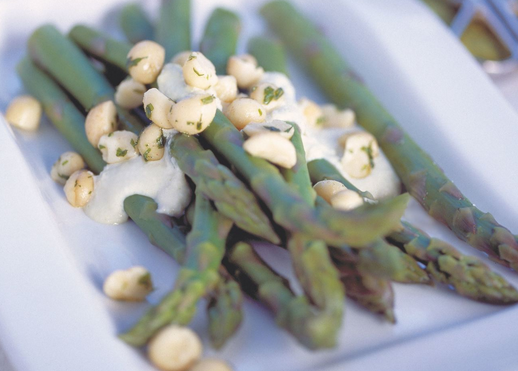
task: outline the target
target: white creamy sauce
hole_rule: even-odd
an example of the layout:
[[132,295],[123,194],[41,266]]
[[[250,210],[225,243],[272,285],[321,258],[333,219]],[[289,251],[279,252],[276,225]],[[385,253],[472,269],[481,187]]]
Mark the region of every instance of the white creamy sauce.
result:
[[203,94],[211,94],[217,99],[215,99],[218,109],[222,110],[222,105],[213,87],[206,90],[201,89],[187,85],[184,78],[182,67],[177,64],[169,63],[164,65],[163,69],[157,79],[158,89],[169,98],[177,102],[185,98]]
[[285,104],[268,112],[266,121],[271,121],[275,119],[294,122],[298,124],[301,130],[307,161],[323,158],[327,160],[335,166],[345,178],[362,191],[368,191],[377,199],[384,199],[393,197],[400,194],[401,188],[400,181],[389,162],[381,150],[379,156],[374,158],[374,166],[369,176],[359,179],[353,178],[343,169],[340,161],[344,151],[338,143],[338,138],[347,133],[361,131],[365,131],[356,125],[350,128],[327,128],[317,129],[308,126],[304,115],[296,100],[295,90],[291,82],[284,74],[276,72],[266,72],[260,82],[270,83],[284,89]]
[[161,160],[145,162],[142,156],[138,156],[123,162],[107,165],[99,175],[94,177],[94,191],[89,202],[84,208],[85,213],[92,219],[98,222],[108,224],[119,224],[127,221],[128,216],[124,210],[123,203],[126,197],[136,194],[147,196],[154,199],[158,206],[157,212],[173,216],[180,216],[189,203],[191,196],[191,191],[183,173],[178,166],[176,160],[170,156],[168,148],[171,140],[174,140],[174,130],[163,130],[167,139],[166,144],[166,152]]

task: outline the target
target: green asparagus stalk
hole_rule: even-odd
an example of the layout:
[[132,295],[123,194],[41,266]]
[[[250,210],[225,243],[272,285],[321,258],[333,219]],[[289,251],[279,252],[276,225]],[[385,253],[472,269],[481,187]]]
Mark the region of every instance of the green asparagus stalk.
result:
[[374,206],[367,205],[348,213],[344,213],[333,210],[319,210],[306,204],[298,193],[287,184],[276,167],[262,159],[251,156],[245,152],[242,146],[244,140],[240,133],[219,110],[211,125],[200,135],[241,173],[254,191],[272,211],[274,220],[280,225],[292,232],[300,232],[316,239],[321,239],[332,245],[350,244],[361,247],[390,232],[399,225],[399,220],[406,206],[408,199],[406,194],[385,203]]
[[[113,100],[114,91],[107,80],[97,71],[93,68],[87,58],[73,42],[63,35],[53,25],[46,25],[38,28],[30,37],[28,43],[29,55],[36,64],[48,73],[75,98],[87,110],[99,103],[109,100]],[[143,128],[141,122],[128,111],[117,106],[117,110],[120,122],[124,129],[139,134]]]
[[[322,240],[312,240],[298,233],[290,235],[287,246],[290,253],[296,274],[308,298],[321,310],[323,315],[328,315],[336,324],[337,332],[340,327],[344,309],[344,290],[339,278],[338,273],[331,260],[327,246]],[[308,206],[314,205],[316,196],[310,180],[300,130],[297,125],[293,125],[295,130],[291,140],[296,149],[297,159],[296,165],[290,169],[283,169],[282,173],[288,184],[298,191],[301,197]]]
[[184,234],[175,225],[171,225],[169,218],[163,214],[157,213],[157,203],[152,199],[148,197],[140,195],[134,195],[127,197],[124,201],[124,210],[128,215],[147,236],[150,242],[163,250],[181,264],[185,261],[186,242]]
[[154,40],[154,33],[153,26],[143,8],[137,3],[131,3],[124,6],[121,11],[119,20],[121,28],[128,41],[133,44],[143,40]]
[[407,189],[435,219],[445,224],[462,240],[490,255],[495,261],[518,270],[518,238],[494,219],[491,214],[482,212],[472,204],[434,162],[403,130],[394,119],[381,105],[334,48],[311,22],[286,1],[273,1],[262,8],[262,13],[273,29],[293,52],[297,61],[303,63],[327,96],[340,107],[350,106],[356,113],[358,122],[376,137],[380,145]]
[[210,297],[207,308],[209,319],[209,337],[214,348],[220,349],[225,343],[235,332],[241,323],[243,318],[242,308],[243,300],[243,294],[238,283],[232,279],[226,270],[221,267],[220,274],[224,271],[225,280],[218,282],[215,289],[210,293]]
[[[505,279],[493,272],[481,261],[473,257],[463,255],[452,246],[440,240],[430,237],[424,232],[407,222],[402,221],[402,228],[393,232],[387,236],[389,241],[400,248],[412,257],[426,265],[426,270],[436,281],[451,286],[461,295],[475,300],[499,304],[511,303],[516,301],[516,291]],[[360,191],[344,178],[334,166],[325,160],[320,159],[312,161],[308,164],[312,181],[317,182],[321,180],[330,179],[341,182],[348,188],[355,191]]]
[[277,325],[289,332],[302,344],[310,349],[328,348],[334,346],[334,338],[336,331],[336,323],[328,317],[319,316],[315,314],[310,304],[305,296],[296,296],[290,288],[288,282],[273,271],[255,252],[249,244],[242,242],[235,245],[229,252],[229,262],[237,268],[234,273],[241,286],[254,298],[267,305],[274,314]]
[[161,328],[170,323],[184,325],[190,322],[196,311],[196,304],[203,297],[216,288],[220,278],[218,271],[225,252],[225,241],[232,225],[230,221],[212,209],[210,201],[203,196],[201,192],[196,192],[196,198],[194,223],[191,231],[187,237],[187,248],[185,260],[176,282],[174,290],[165,296],[159,304],[148,311],[133,328],[119,337],[133,346],[142,346]]
[[103,60],[104,61],[116,66],[126,72],[126,64],[127,56],[132,46],[133,45],[116,40],[109,36],[99,31],[84,25],[76,25],[69,32],[68,37],[82,49],[88,53]]
[[288,76],[285,50],[282,44],[277,40],[264,37],[254,37],[249,40],[247,48],[249,53],[257,59],[258,65],[268,72],[281,72]]
[[402,222],[404,229],[392,233],[388,238],[390,242],[400,247],[406,252],[428,266],[427,270],[435,280],[451,287],[459,294],[474,300],[495,304],[503,304],[516,303],[518,299],[518,291],[502,277],[494,272],[485,264],[481,260],[474,257],[463,255],[452,246],[440,240],[429,237],[426,233],[406,222]]
[[170,145],[171,153],[176,159],[182,171],[190,177],[196,185],[198,190],[214,202],[217,209],[220,213],[235,222],[237,226],[248,232],[264,238],[273,243],[279,243],[280,240],[274,231],[267,216],[262,211],[253,193],[226,167],[220,164],[211,150],[204,150],[195,137],[184,135],[177,135]]
[[176,54],[182,51],[186,51],[191,50],[191,36],[190,19],[191,5],[190,0],[162,0],[159,15],[159,19],[155,31],[155,35],[156,41],[164,47],[166,52],[166,60],[170,59]]
[[212,13],[206,25],[203,38],[200,44],[200,50],[216,67],[217,74],[224,75],[226,72],[228,58],[234,54],[236,49],[239,33],[241,28],[240,19],[234,12],[221,8],[216,8]]
[[72,146],[83,158],[90,169],[95,173],[99,173],[105,165],[100,153],[98,150],[91,146],[86,137],[84,129],[84,124],[85,118],[56,83],[32,63],[29,59],[25,58],[17,65],[17,72],[23,83],[25,89],[41,103],[45,113],[59,132],[67,139]]

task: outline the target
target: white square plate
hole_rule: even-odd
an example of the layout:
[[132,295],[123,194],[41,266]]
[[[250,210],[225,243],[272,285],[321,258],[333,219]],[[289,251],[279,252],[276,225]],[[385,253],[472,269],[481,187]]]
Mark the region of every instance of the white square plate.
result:
[[[69,207],[60,188],[48,175],[51,166],[60,153],[71,148],[46,120],[36,134],[21,133],[8,127],[2,119],[0,132],[0,340],[17,371],[140,371],[153,369],[139,351],[130,348],[116,338],[116,334],[130,326],[149,305],[112,302],[103,296],[101,288],[103,280],[112,270],[138,264],[152,270],[157,289],[148,300],[154,304],[172,287],[178,266],[162,252],[151,245],[135,225],[107,226],[92,222],[79,210]],[[435,16],[417,0],[336,0],[315,3],[299,0],[298,4],[318,23],[384,104],[410,133],[436,160],[464,192],[483,210],[491,210],[499,221],[518,231],[518,161],[518,117],[471,57]],[[395,285],[397,325],[387,324],[349,302],[343,330],[336,349],[314,353],[301,348],[291,337],[276,327],[268,311],[247,299],[245,307],[245,320],[237,336],[220,353],[208,349],[205,353],[228,359],[238,371],[325,370],[438,370],[518,370],[515,336],[518,325],[518,307],[503,308],[469,301],[444,288]],[[77,21],[92,24],[117,35],[115,24],[120,1],[10,0],[0,2],[2,88],[0,98],[2,109],[22,89],[14,73],[15,62],[23,55],[25,42],[31,31],[41,23],[54,22],[65,32]],[[243,18],[243,40],[264,30],[264,25],[256,15],[256,1],[197,0],[193,11],[195,40],[199,40],[204,22],[215,5],[227,6],[239,11]],[[450,231],[431,220],[414,202],[406,216],[433,235],[444,239],[468,253],[483,256],[456,239]],[[301,71],[294,69],[292,75],[300,94],[323,101]],[[198,315],[192,325],[208,346],[204,308],[200,306]],[[497,265],[488,263],[517,286],[518,276]],[[287,257],[281,253],[274,266],[291,274]],[[146,3],[155,13],[158,1]],[[264,248],[261,252],[271,261]]]

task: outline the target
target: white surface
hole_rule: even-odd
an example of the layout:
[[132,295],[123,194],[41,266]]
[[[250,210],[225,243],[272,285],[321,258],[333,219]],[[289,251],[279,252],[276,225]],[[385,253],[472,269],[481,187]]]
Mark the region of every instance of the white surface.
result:
[[[94,223],[79,211],[68,207],[59,186],[51,181],[48,173],[58,154],[70,148],[45,121],[37,135],[11,134],[6,125],[0,124],[0,165],[3,171],[0,180],[0,239],[0,340],[17,371],[148,370],[152,369],[138,352],[118,341],[115,334],[131,325],[145,309],[145,304],[113,303],[101,294],[101,281],[112,270],[140,264],[152,270],[157,288],[149,300],[154,303],[172,286],[177,266],[162,252],[150,245],[134,225],[108,226]],[[324,29],[382,101],[418,142],[430,152],[464,192],[484,210],[490,209],[500,221],[516,229],[518,198],[514,196],[518,184],[515,140],[518,136],[518,117],[471,58],[449,34],[439,21],[414,0],[334,0],[320,3],[307,13],[324,25]],[[272,370],[407,370],[512,370],[518,367],[518,353],[510,351],[518,318],[518,308],[500,308],[468,301],[443,288],[396,285],[396,326],[386,324],[349,302],[339,347],[331,351],[312,353],[303,349],[288,335],[276,328],[268,312],[250,301],[245,304],[246,319],[236,338],[217,356],[230,360],[238,371]],[[23,43],[31,29],[44,21],[58,22],[64,29],[79,20],[90,22],[106,12],[103,23],[114,20],[113,6],[104,1],[74,2],[36,1],[5,1],[0,3],[1,49],[4,89],[0,93],[2,109],[20,85],[12,74],[14,62],[23,52]],[[432,234],[452,242],[461,249],[482,256],[456,240],[449,231],[435,223],[413,203],[408,213],[409,217]],[[249,12],[243,14],[244,34],[249,35],[258,31],[258,22]],[[293,71],[295,82],[307,95],[320,99],[299,72]],[[192,327],[206,338],[206,319],[201,309]],[[211,8],[197,6],[196,36]],[[287,267],[287,255],[276,252],[275,268]],[[518,277],[491,263],[516,285]],[[227,1],[219,2],[241,8],[243,3]],[[311,4],[300,1],[307,11]],[[272,260],[264,248],[263,254]]]

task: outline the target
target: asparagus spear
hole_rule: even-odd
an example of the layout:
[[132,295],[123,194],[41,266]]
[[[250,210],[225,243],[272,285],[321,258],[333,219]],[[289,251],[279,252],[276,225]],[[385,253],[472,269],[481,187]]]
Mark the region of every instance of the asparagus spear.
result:
[[124,201],[124,210],[128,215],[147,236],[151,243],[163,250],[181,264],[185,261],[186,241],[184,235],[176,225],[171,225],[169,220],[164,214],[160,214],[156,212],[158,205],[154,200],[148,197],[140,195],[134,195],[127,197]]
[[257,59],[258,63],[265,71],[272,72],[281,72],[288,76],[288,72],[286,66],[286,57],[283,45],[277,40],[271,39],[264,37],[254,37],[249,40],[247,48],[249,53],[253,55]]
[[191,50],[191,40],[190,17],[191,5],[190,0],[162,0],[159,15],[159,19],[155,31],[155,35],[156,41],[164,47],[166,52],[166,60],[168,60],[181,51],[186,51]]
[[182,171],[188,175],[194,182],[199,190],[208,198],[213,200],[218,211],[223,215],[234,221],[236,225],[248,232],[264,238],[273,243],[281,242],[273,230],[268,218],[261,209],[253,193],[226,167],[220,164],[214,155],[210,150],[204,150],[195,137],[184,135],[177,135],[171,145],[171,153],[176,159]]
[[116,40],[111,37],[106,35],[99,31],[84,25],[75,25],[70,31],[68,35],[79,47],[88,53],[120,68],[121,70],[126,71],[126,64],[127,56],[132,46],[133,45]]
[[496,304],[503,304],[516,303],[518,299],[518,291],[502,277],[494,272],[480,260],[474,257],[463,255],[452,246],[440,240],[429,237],[426,233],[406,222],[402,222],[404,229],[394,232],[388,237],[389,241],[398,246],[417,259],[427,265],[427,269],[435,280],[451,287],[459,294],[474,300]]
[[85,117],[78,110],[56,83],[38,68],[28,59],[25,58],[17,65],[17,72],[23,83],[25,89],[41,103],[45,113],[61,134],[69,141],[72,146],[83,158],[91,170],[95,173],[99,173],[103,168],[105,164],[99,151],[90,145],[86,137],[84,129],[84,123]]
[[310,349],[326,348],[334,346],[334,335],[336,331],[336,323],[328,317],[319,316],[315,314],[305,296],[296,296],[291,290],[287,281],[275,273],[255,252],[249,244],[240,241],[229,252],[229,261],[235,269],[234,273],[240,284],[251,296],[267,305],[274,312],[277,325],[289,332],[302,344]]
[[214,290],[210,294],[209,302],[207,308],[209,319],[209,335],[212,345],[217,349],[221,348],[224,344],[235,332],[241,323],[243,318],[242,308],[243,294],[238,283],[234,281],[222,266],[219,273],[226,279],[219,282]]
[[[113,98],[114,91],[106,79],[94,69],[84,54],[68,38],[64,36],[52,25],[46,25],[38,28],[30,37],[28,43],[29,55],[36,64],[46,71],[77,100],[87,110],[99,103]],[[124,129],[139,134],[143,128],[142,123],[127,110],[117,107],[119,119]]]
[[303,63],[327,96],[340,107],[350,106],[356,113],[358,122],[376,137],[381,147],[408,190],[434,218],[445,224],[460,238],[474,247],[487,253],[497,262],[518,270],[518,237],[502,226],[488,213],[484,213],[473,205],[433,161],[404,131],[368,90],[339,54],[311,22],[287,2],[282,0],[271,2],[262,8],[262,13],[272,28],[294,53],[296,60]]
[[119,337],[131,345],[140,346],[145,344],[154,333],[167,324],[172,323],[184,325],[190,322],[196,311],[196,303],[216,287],[220,279],[218,270],[225,251],[225,241],[232,225],[230,221],[212,209],[210,202],[200,192],[196,192],[195,211],[194,223],[191,231],[187,237],[187,248],[185,260],[176,282],[174,290],[165,296],[159,304],[148,311],[133,328]]
[[[337,271],[332,262],[325,242],[318,240],[312,240],[298,233],[293,233],[289,238],[287,246],[290,253],[296,274],[308,298],[321,310],[323,315],[328,315],[336,324],[337,331],[342,321],[344,306],[344,291],[339,279]],[[300,131],[298,125],[294,125],[294,133],[291,140],[296,149],[297,159],[296,165],[291,169],[283,169],[282,173],[288,184],[298,191],[305,203],[309,206],[314,205],[316,194],[312,187],[306,163],[305,154]]]
[[226,70],[228,58],[234,54],[236,49],[239,34],[241,27],[239,18],[234,12],[221,8],[216,8],[212,13],[206,25],[203,38],[200,44],[200,50],[214,65],[218,74],[226,74]]
[[348,243],[357,246],[363,246],[388,233],[399,224],[399,220],[406,206],[409,197],[404,195],[387,202],[379,207],[368,205],[348,213],[343,213],[333,210],[319,210],[306,204],[298,193],[285,182],[278,169],[264,160],[248,155],[242,147],[243,141],[241,134],[226,118],[219,110],[211,125],[201,133],[202,137],[237,169],[251,185],[251,187],[272,211],[274,220],[280,225],[292,232],[301,232],[316,239],[321,239],[330,244],[337,245]]
[[130,43],[134,44],[143,40],[153,40],[154,34],[153,26],[143,8],[137,3],[131,3],[124,6],[121,11],[119,21],[123,32]]
[[[516,302],[517,292],[505,279],[493,272],[479,259],[461,254],[452,246],[435,238],[431,238],[424,232],[407,222],[402,221],[402,229],[394,231],[388,236],[388,240],[419,261],[426,264],[426,269],[435,280],[452,287],[461,295],[476,300],[498,304]],[[308,164],[312,181],[317,182],[321,180],[330,179],[341,182],[348,188],[355,191],[360,191],[342,176],[334,166],[325,160],[320,159],[312,161]]]

